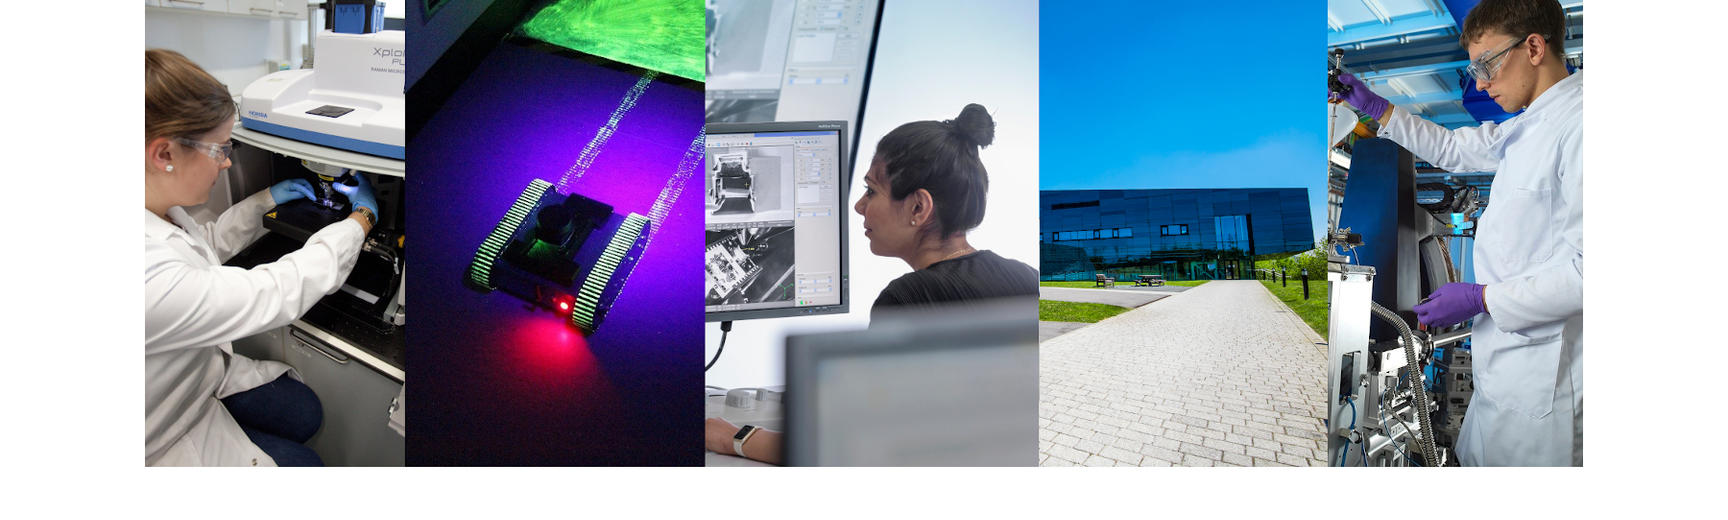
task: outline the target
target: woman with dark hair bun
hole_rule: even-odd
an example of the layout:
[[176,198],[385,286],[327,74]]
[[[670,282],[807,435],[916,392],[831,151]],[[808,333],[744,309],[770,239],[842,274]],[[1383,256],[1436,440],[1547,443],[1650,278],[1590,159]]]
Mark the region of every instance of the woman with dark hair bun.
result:
[[[873,254],[903,259],[914,271],[891,281],[872,306],[872,322],[885,310],[965,304],[970,301],[1024,298],[1030,304],[1038,294],[1037,271],[1030,266],[972,246],[965,235],[983,221],[989,180],[978,150],[993,143],[995,123],[983,106],[969,103],[955,119],[943,121],[920,121],[903,124],[880,139],[864,181],[866,189],[853,208],[864,217],[863,226]],[[782,464],[782,433],[748,426],[748,431],[718,416],[705,421],[705,448],[718,453],[736,455],[774,464]]]
[[1018,297],[1037,297],[1037,271],[1027,265],[972,246],[965,235],[984,220],[989,179],[978,150],[993,143],[995,123],[983,106],[969,103],[955,119],[944,121],[918,121],[902,125],[881,138],[864,179],[865,190],[853,208],[864,217],[863,226],[873,254],[903,259],[914,271],[892,281],[877,297],[871,315],[890,307],[943,305],[966,301]]

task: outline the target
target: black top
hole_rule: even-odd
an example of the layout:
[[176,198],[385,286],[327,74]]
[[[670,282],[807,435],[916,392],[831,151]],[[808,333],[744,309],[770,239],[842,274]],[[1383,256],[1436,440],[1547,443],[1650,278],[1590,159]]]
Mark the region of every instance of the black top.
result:
[[881,292],[872,307],[873,322],[879,311],[902,306],[932,306],[945,303],[1018,297],[1036,298],[1038,294],[1038,272],[1025,263],[1003,258],[992,252],[985,250],[931,264],[926,269],[913,271],[894,280]]

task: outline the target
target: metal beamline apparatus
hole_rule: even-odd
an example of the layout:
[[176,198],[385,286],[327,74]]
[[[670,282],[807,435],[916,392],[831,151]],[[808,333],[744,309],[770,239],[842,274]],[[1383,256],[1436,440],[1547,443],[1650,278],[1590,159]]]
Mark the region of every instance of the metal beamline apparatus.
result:
[[[1417,326],[1412,310],[1423,294],[1460,279],[1459,270],[1451,266],[1450,238],[1469,235],[1456,232],[1453,214],[1462,214],[1466,222],[1479,206],[1469,186],[1417,185],[1412,154],[1388,140],[1371,138],[1353,141],[1346,202],[1328,238],[1330,249],[1328,278],[1331,283],[1330,331],[1328,346],[1328,458],[1330,465],[1357,466],[1457,465],[1451,452],[1472,392],[1467,326],[1432,331]],[[1442,192],[1439,202],[1421,202],[1418,192]]]

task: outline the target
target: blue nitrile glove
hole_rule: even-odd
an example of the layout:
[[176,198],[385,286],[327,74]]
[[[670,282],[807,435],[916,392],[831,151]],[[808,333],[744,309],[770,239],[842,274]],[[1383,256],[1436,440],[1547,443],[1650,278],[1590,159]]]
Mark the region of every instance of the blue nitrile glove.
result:
[[1444,327],[1458,324],[1486,312],[1484,292],[1485,285],[1469,283],[1448,283],[1432,293],[1424,301],[1413,308],[1420,323],[1432,327]]
[[1366,83],[1349,74],[1343,74],[1338,77],[1339,82],[1351,88],[1347,95],[1336,92],[1329,92],[1329,99],[1334,100],[1342,99],[1351,105],[1377,121],[1386,114],[1390,104],[1387,100],[1373,92]]
[[353,208],[366,207],[376,216],[381,216],[375,198],[372,188],[364,175],[355,172],[352,177],[357,180],[356,184],[351,186],[342,182],[332,183],[334,189],[348,198]]
[[278,183],[268,188],[275,203],[279,205],[297,199],[316,199],[315,193],[311,184],[303,179],[290,179]]

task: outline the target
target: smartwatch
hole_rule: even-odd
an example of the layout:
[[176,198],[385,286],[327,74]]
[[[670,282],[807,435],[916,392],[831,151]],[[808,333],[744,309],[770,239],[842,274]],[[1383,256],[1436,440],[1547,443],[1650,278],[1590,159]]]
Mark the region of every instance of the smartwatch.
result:
[[734,451],[738,456],[748,458],[743,451],[743,446],[754,433],[760,429],[755,426],[751,425],[743,425],[735,435],[733,442]]

